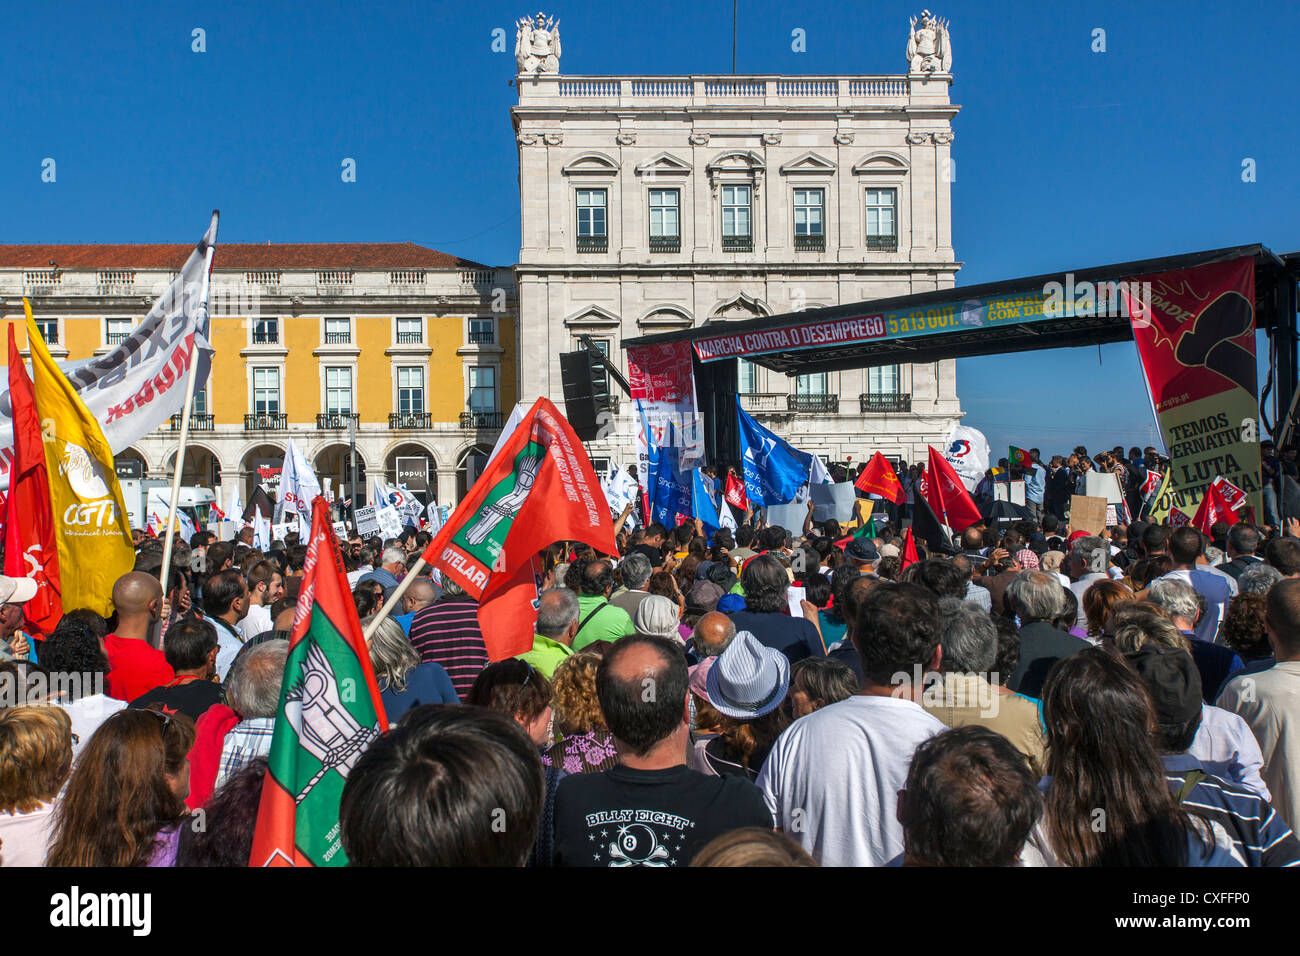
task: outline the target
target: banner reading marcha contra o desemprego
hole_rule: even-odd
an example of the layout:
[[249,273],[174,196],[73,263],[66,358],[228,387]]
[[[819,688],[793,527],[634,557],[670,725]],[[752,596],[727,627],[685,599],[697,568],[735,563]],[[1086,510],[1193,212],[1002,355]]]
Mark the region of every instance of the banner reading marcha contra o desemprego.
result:
[[1262,516],[1256,361],[1255,355],[1254,262],[1250,256],[1234,260],[1138,277],[1138,281],[1150,283],[1151,299],[1147,315],[1138,314],[1131,320],[1139,356],[1172,464],[1166,500],[1155,505],[1158,514],[1167,505],[1193,517],[1207,488],[1219,475],[1245,491],[1256,514]]

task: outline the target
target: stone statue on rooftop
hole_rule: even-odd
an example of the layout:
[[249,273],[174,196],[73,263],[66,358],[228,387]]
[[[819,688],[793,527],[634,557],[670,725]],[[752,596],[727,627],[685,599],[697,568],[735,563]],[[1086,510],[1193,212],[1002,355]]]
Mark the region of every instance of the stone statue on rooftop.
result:
[[553,18],[548,19],[540,12],[534,17],[527,17],[517,22],[517,29],[515,53],[518,73],[558,73],[561,45],[558,21]]
[[934,17],[929,10],[924,10],[919,19],[915,16],[911,17],[911,29],[907,50],[910,73],[950,73],[952,60],[951,44],[947,20]]

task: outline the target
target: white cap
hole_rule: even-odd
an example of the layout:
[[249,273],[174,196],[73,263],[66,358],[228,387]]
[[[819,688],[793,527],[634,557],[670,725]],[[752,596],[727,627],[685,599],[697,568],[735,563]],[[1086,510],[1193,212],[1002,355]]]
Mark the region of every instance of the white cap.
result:
[[21,604],[29,601],[37,595],[38,585],[36,581],[30,578],[22,577],[17,578],[0,575],[0,604]]

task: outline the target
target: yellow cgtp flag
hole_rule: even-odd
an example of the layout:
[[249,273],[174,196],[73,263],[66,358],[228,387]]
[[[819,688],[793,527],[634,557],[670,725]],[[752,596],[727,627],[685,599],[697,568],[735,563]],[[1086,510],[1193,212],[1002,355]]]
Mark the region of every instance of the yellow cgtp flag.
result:
[[134,568],[134,546],[111,451],[100,425],[52,358],[41,333],[33,320],[30,304],[24,299],[29,346],[32,358],[35,402],[41,423],[60,567],[65,609],[88,608],[106,617],[112,613],[112,589],[116,580]]

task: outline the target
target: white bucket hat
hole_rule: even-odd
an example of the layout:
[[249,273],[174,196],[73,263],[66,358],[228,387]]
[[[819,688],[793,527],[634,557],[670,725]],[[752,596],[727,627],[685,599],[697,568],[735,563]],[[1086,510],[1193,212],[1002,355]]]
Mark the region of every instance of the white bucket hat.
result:
[[789,661],[783,653],[760,643],[750,631],[740,631],[708,672],[706,686],[709,701],[721,714],[741,720],[754,719],[770,713],[782,704],[788,691],[790,674]]

